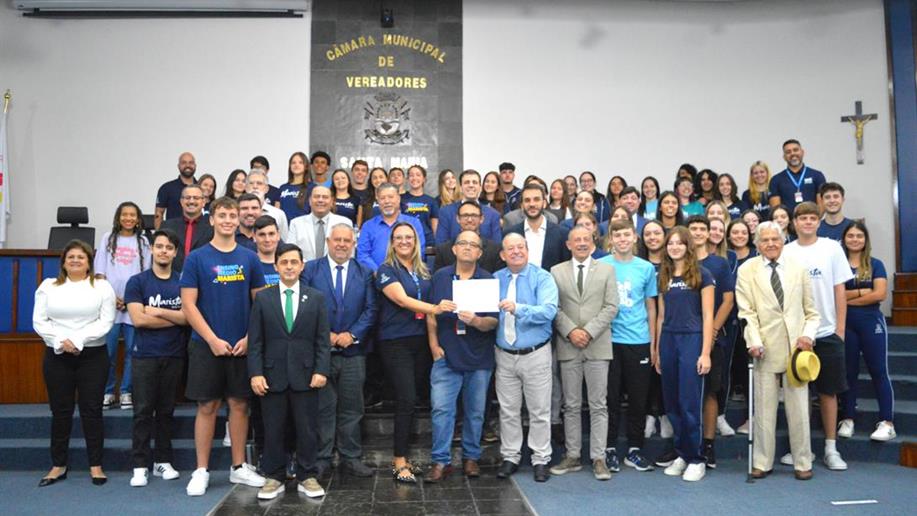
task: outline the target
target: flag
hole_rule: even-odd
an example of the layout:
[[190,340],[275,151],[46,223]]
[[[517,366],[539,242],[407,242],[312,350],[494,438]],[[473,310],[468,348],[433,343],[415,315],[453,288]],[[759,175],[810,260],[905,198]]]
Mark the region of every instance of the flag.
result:
[[0,248],[4,248],[7,238],[7,222],[10,215],[9,181],[10,177],[9,170],[8,137],[7,125],[8,117],[7,111],[5,108],[0,123]]

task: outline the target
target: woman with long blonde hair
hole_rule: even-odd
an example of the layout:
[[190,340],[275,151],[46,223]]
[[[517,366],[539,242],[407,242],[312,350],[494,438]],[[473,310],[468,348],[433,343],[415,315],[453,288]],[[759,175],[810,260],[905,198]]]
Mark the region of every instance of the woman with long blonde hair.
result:
[[753,163],[749,170],[749,175],[748,188],[742,195],[742,201],[747,208],[752,209],[760,215],[761,220],[770,220],[770,210],[769,199],[771,195],[769,185],[771,177],[771,173],[768,165],[764,162],[759,160]]

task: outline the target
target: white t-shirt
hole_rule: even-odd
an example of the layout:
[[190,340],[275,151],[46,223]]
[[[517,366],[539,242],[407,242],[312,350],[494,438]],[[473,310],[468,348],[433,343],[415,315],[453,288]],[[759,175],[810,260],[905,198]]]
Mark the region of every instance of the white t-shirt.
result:
[[823,338],[834,334],[836,327],[836,314],[834,292],[834,287],[854,278],[844,252],[839,243],[829,238],[819,237],[814,244],[803,246],[796,241],[786,245],[785,252],[808,267],[812,284],[815,304],[821,316],[821,322],[816,333],[816,338]]

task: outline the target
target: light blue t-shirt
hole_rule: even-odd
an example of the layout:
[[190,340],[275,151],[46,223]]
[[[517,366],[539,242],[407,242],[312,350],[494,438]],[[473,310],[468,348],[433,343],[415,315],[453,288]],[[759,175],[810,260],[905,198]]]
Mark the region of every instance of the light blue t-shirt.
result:
[[650,342],[650,328],[647,320],[646,299],[657,297],[657,278],[654,266],[649,262],[636,256],[627,262],[618,262],[612,254],[599,259],[598,261],[610,264],[615,269],[619,300],[618,312],[612,323],[612,341],[616,344],[646,344]]

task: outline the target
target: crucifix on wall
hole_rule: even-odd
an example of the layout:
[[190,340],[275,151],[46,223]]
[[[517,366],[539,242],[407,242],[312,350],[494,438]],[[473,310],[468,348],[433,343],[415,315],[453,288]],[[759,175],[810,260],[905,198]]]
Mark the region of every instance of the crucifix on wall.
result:
[[877,119],[877,114],[863,114],[862,105],[862,101],[855,101],[855,115],[841,116],[841,123],[852,123],[855,127],[856,151],[857,164],[862,165],[864,162],[863,147],[864,127],[869,121]]

